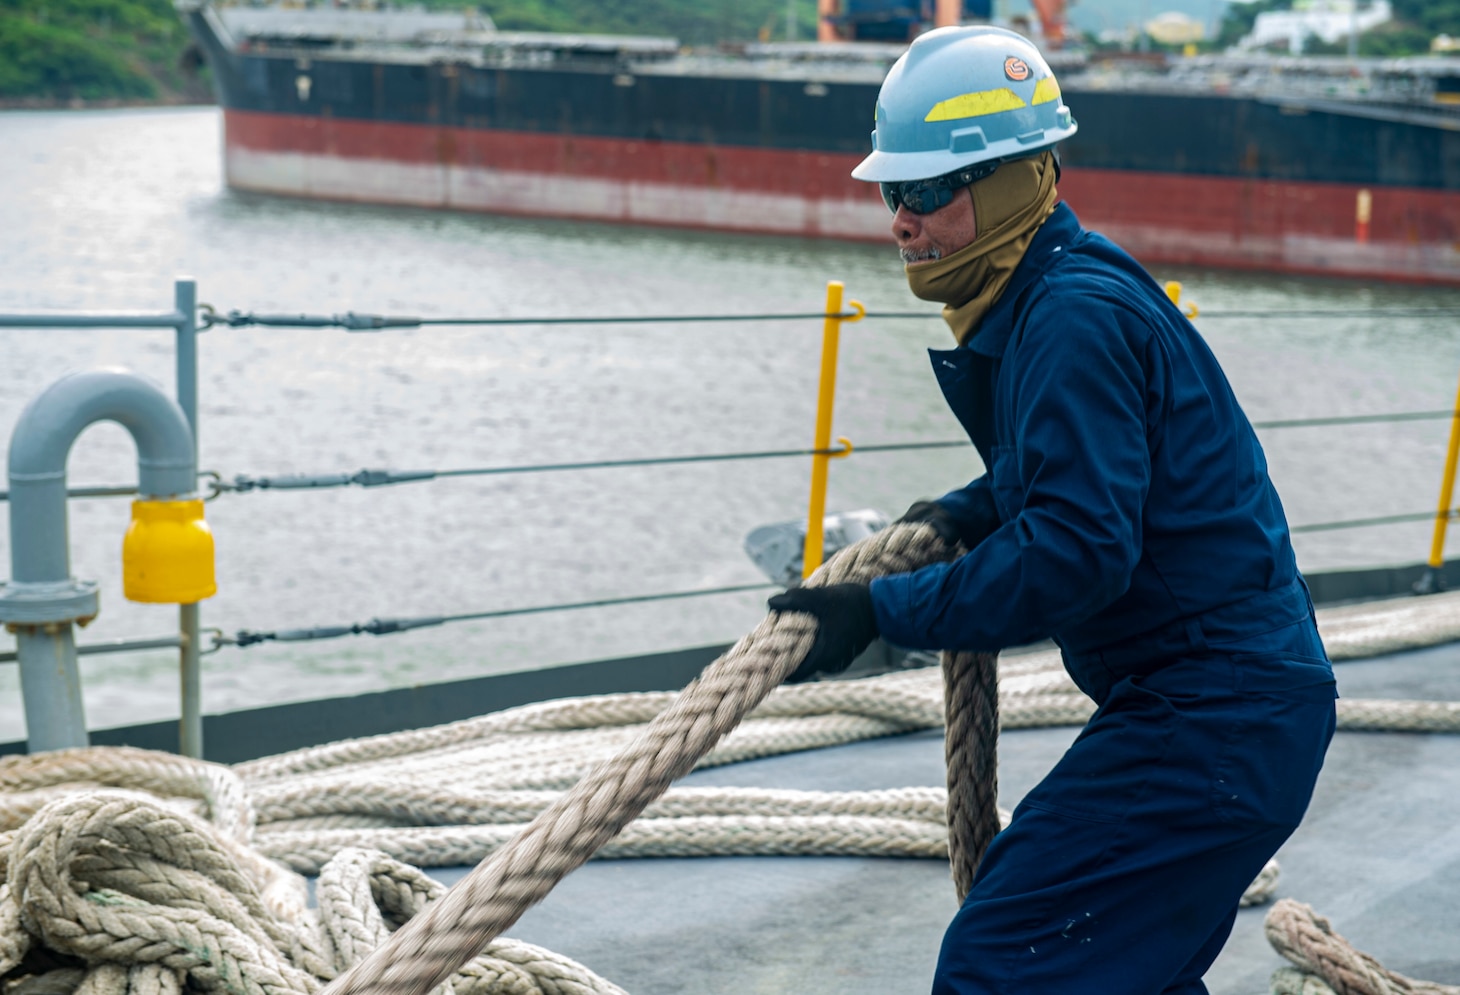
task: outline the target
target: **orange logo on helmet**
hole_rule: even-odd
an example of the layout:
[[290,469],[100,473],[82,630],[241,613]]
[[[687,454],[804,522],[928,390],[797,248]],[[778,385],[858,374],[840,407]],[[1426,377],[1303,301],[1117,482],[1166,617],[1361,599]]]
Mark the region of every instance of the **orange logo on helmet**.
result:
[[1004,61],[1004,71],[1007,78],[1012,81],[1021,82],[1029,78],[1031,71],[1027,63],[1019,57],[1011,56]]

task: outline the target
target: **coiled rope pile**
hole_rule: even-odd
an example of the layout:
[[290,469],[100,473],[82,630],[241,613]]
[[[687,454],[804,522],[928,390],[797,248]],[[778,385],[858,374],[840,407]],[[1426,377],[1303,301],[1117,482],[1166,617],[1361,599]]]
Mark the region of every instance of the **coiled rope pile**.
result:
[[[619,992],[612,984],[547,951],[496,937],[565,875],[593,855],[870,854],[949,858],[960,899],[997,824],[996,729],[1083,723],[1094,708],[1066,677],[1054,652],[1010,658],[1001,665],[985,654],[946,655],[942,671],[902,672],[865,680],[778,687],[811,645],[815,623],[795,614],[768,617],[681,693],[626,694],[542,703],[440,727],[323,746],[227,768],[131,749],[68,751],[0,761],[0,963],[9,995],[179,995],[183,990],[270,993],[421,995],[442,983],[460,994]],[[949,788],[835,793],[668,787],[690,769],[947,724]],[[1417,602],[1326,611],[1320,621],[1331,656],[1339,660],[1460,639],[1460,599],[1438,596]],[[900,525],[833,557],[808,583],[863,580],[949,558],[956,553],[926,528]],[[1460,703],[1340,701],[1341,728],[1460,731]],[[1288,954],[1304,973],[1298,991],[1360,992],[1330,978],[1324,965],[1362,960]],[[413,867],[481,863],[449,894]],[[1271,865],[1248,893],[1252,901],[1271,895],[1277,869]],[[318,909],[308,909],[301,872],[319,874]],[[1373,990],[1442,992],[1435,987]]]

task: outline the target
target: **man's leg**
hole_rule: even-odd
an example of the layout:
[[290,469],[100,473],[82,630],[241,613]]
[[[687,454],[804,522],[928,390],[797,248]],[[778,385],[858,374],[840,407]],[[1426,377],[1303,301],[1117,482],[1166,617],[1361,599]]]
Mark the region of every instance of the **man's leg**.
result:
[[1200,974],[1220,949],[1241,893],[1302,817],[1333,727],[1332,691],[1313,686],[1322,673],[1279,663],[1270,688],[1254,687],[1255,663],[1238,674],[1230,660],[1182,661],[1151,677],[1121,682],[1064,758],[1018,808],[1012,825],[995,839],[967,900],[946,934],[933,990],[936,995],[1154,995],[1179,984],[1198,993]]
[[1143,841],[1126,828],[1072,820],[1032,809],[997,852],[992,847],[988,858],[998,865],[975,887],[946,934],[933,990],[936,995],[1155,995],[1163,991],[1188,995],[1204,991],[1199,980],[1224,945],[1240,895],[1290,830],[1254,834],[1232,844],[1218,857],[1184,832],[1164,841],[1159,833],[1146,834]]
[[1238,908],[1234,907],[1205,944],[1167,987],[1162,991],[1161,995],[1208,995],[1208,990],[1201,980],[1223,948],[1235,922]]

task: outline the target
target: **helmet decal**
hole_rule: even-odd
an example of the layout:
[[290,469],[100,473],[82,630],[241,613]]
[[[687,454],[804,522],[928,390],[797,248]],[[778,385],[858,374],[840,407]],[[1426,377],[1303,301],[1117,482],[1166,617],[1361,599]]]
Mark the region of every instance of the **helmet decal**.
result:
[[1061,89],[1053,76],[1047,76],[1038,80],[1034,93],[1030,102],[1032,106],[1057,100],[1061,97]]
[[1027,80],[1031,73],[1029,65],[1022,59],[1016,56],[1008,56],[1004,62],[1004,73],[1007,79],[1016,82],[1021,82]]
[[1007,87],[964,94],[941,101],[932,108],[924,118],[924,122],[932,122],[963,119],[1021,109],[1027,106],[1024,100]]

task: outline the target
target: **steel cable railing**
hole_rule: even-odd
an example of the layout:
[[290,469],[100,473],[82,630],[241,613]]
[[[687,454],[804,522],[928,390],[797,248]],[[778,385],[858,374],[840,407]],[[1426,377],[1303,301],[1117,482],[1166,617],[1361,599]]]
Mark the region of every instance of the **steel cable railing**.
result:
[[[201,305],[200,330],[215,327],[340,328],[350,332],[370,332],[408,328],[596,325],[615,324],[723,323],[826,319],[830,317],[852,320],[861,312],[775,312],[727,314],[580,316],[477,316],[430,318],[415,316],[349,312],[329,315],[254,313],[234,309],[222,314],[209,305]],[[1440,308],[1367,309],[1359,314],[1343,310],[1303,311],[1272,309],[1218,309],[1200,312],[1202,318],[1230,319],[1237,318],[1321,319],[1352,318],[1460,318],[1460,309]],[[940,313],[931,311],[866,311],[864,318],[894,320],[936,320]]]
[[[423,318],[416,315],[384,315],[353,311],[328,315],[292,314],[256,314],[252,311],[220,311],[205,303],[200,308],[199,327],[258,328],[342,328],[346,331],[382,331],[392,328],[499,327],[506,325],[613,325],[708,324],[739,321],[803,321],[829,317],[852,321],[862,312],[846,311],[833,314],[823,311],[751,312],[744,314],[621,315],[544,315],[516,318],[505,315],[478,315],[474,317]],[[1370,309],[1357,315],[1351,311],[1284,311],[1280,309],[1217,309],[1200,313],[1201,318],[1357,318],[1460,318],[1460,308],[1392,308]],[[938,311],[868,311],[862,317],[894,321],[930,321],[939,318]]]
[[[228,481],[212,470],[200,474],[210,500],[226,494],[242,494],[260,491],[316,490],[349,487],[369,488],[456,478],[698,464],[792,458],[822,455],[843,456],[855,453],[889,453],[970,447],[967,438],[862,445],[824,450],[809,448],[766,450],[537,464],[406,470],[367,468],[352,472],[263,476],[238,475]],[[1453,419],[1460,414],[1449,409],[1256,421],[1254,429],[1271,430]],[[1291,526],[1291,532],[1302,533],[1369,527],[1436,519],[1436,511],[1425,511]],[[68,497],[85,498],[137,495],[136,486],[118,485],[68,488]],[[0,502],[8,500],[8,491],[0,489]]]
[[[179,281],[178,308],[169,312],[88,312],[0,316],[0,327],[173,327],[179,329],[179,390],[193,390],[193,372],[184,384],[184,345],[191,351],[191,325],[195,316],[197,332],[215,327],[338,328],[354,333],[412,328],[727,323],[873,318],[885,320],[935,320],[938,311],[886,311],[842,310],[839,299],[822,310],[731,314],[552,316],[472,316],[435,318],[350,312],[327,315],[254,313],[234,310],[222,314],[207,304],[191,307],[191,282]],[[268,490],[310,490],[358,486],[367,488],[454,478],[702,464],[737,461],[850,455],[852,446],[837,448],[797,448],[533,464],[405,470],[367,468],[352,472],[223,477],[215,472],[200,473],[210,498]],[[285,630],[242,630],[230,636],[214,628],[209,653],[226,646],[244,647],[269,642],[300,642],[367,634],[378,636],[456,622],[643,603],[762,590],[776,585],[761,583],[447,615],[372,619],[364,623]],[[1215,309],[1200,313],[1203,319],[1267,318],[1287,320],[1373,318],[1460,318],[1460,308],[1400,308],[1362,310]],[[1460,410],[1434,410],[1257,421],[1253,427],[1262,431],[1460,418]],[[1292,526],[1294,534],[1458,518],[1454,510],[1416,512]],[[863,454],[969,447],[966,438],[863,445],[854,448]],[[178,646],[178,636],[104,643],[80,649],[83,653]],[[103,485],[70,488],[67,496],[87,498],[135,495],[137,487]],[[0,490],[0,501],[8,500],[8,492]],[[15,654],[0,654],[1,663]]]
[[266,642],[296,642],[325,640],[365,634],[378,636],[453,623],[552,613],[566,611],[649,603],[765,590],[782,586],[769,582],[754,583],[684,591],[625,596],[557,604],[408,618],[376,618],[364,623],[285,630],[265,631],[240,630],[231,636],[213,628],[213,643],[205,652],[215,652],[224,646],[248,647]]

